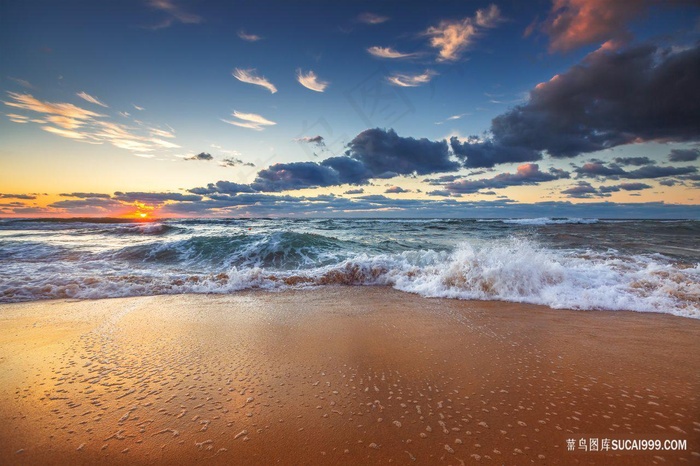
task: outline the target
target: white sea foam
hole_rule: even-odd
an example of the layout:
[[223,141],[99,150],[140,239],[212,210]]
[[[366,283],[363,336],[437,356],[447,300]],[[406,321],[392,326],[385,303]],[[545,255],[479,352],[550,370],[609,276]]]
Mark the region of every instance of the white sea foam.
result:
[[544,217],[542,218],[532,218],[510,219],[505,219],[501,221],[506,224],[527,225],[537,226],[544,225],[569,224],[593,224],[598,222],[598,219],[592,218],[554,218]]

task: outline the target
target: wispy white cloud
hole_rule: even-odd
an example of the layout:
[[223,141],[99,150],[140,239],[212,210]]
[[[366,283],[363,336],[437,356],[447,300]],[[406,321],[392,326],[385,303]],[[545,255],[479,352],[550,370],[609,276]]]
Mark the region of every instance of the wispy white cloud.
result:
[[174,138],[175,136],[174,132],[171,132],[159,129],[153,128],[150,129],[150,133],[152,136],[165,137],[170,138]]
[[387,79],[391,84],[402,87],[417,87],[421,85],[429,83],[431,80],[437,73],[431,70],[427,70],[420,74],[413,75],[403,74],[395,74],[391,76],[387,77]]
[[255,42],[263,39],[264,38],[260,36],[255,34],[249,34],[244,31],[245,30],[240,30],[238,33],[238,37],[242,39],[243,40],[250,42]]
[[34,89],[34,86],[26,80],[8,76],[9,77],[7,78],[23,87],[30,89]]
[[470,115],[470,113],[464,113],[462,114],[452,115],[444,120],[436,122],[435,123],[436,125],[440,125],[445,123],[449,121],[453,121],[458,120],[464,117],[465,116]]
[[23,115],[16,114],[12,113],[9,113],[5,115],[13,122],[22,124],[23,123],[27,123],[29,122],[29,118]]
[[[8,92],[9,100],[3,102],[7,106],[41,114],[42,118],[29,119],[25,116],[14,114],[7,114],[14,123],[23,123],[32,122],[42,125],[41,129],[56,135],[86,143],[97,144],[109,143],[117,147],[141,154],[151,152],[179,148],[175,143],[162,138],[174,138],[174,131],[167,131],[151,127],[137,120],[133,120],[137,127],[109,121],[107,115],[100,114],[69,103],[55,103],[42,101],[29,94],[24,94]],[[128,118],[128,114],[119,111],[120,116]]]
[[277,92],[277,88],[269,81],[264,77],[257,76],[254,69],[242,69],[236,68],[232,74],[235,78],[242,82],[257,85],[265,88],[273,94]]
[[102,102],[98,99],[97,98],[90,95],[85,92],[82,91],[75,94],[79,97],[83,99],[88,102],[107,108],[109,108],[109,106]]
[[372,55],[376,57],[382,58],[395,59],[408,58],[418,56],[414,53],[402,53],[395,50],[390,47],[384,47],[374,46],[368,48],[367,51]]
[[23,94],[12,92],[8,92],[11,101],[4,101],[4,104],[11,107],[23,109],[46,114],[63,116],[79,120],[86,120],[105,116],[82,108],[69,103],[53,103],[41,101],[35,98],[30,94]]
[[132,103],[132,105],[136,110],[141,111],[145,110],[145,108],[144,108]]
[[430,36],[430,45],[435,48],[439,49],[438,61],[454,61],[458,60],[465,49],[470,46],[483,28],[492,28],[501,20],[500,11],[496,5],[492,4],[488,8],[477,10],[476,14],[472,17],[465,18],[461,20],[443,20],[436,26],[428,28],[424,35]]
[[172,0],[149,0],[148,3],[151,7],[166,13],[167,17],[162,22],[148,28],[149,29],[155,30],[167,28],[177,22],[185,24],[198,24],[204,21],[201,16],[187,12]]
[[277,123],[267,119],[260,115],[252,113],[245,113],[233,110],[232,116],[238,120],[230,120],[222,119],[223,122],[240,127],[261,131],[267,126],[271,126]]
[[389,20],[389,17],[383,16],[368,12],[358,15],[357,20],[362,23],[372,25],[380,24],[385,22]]
[[46,131],[60,136],[69,138],[74,139],[85,139],[85,135],[81,133],[64,129],[57,128],[49,126],[42,126],[42,129]]
[[330,82],[319,80],[314,71],[310,71],[307,73],[302,72],[301,70],[297,70],[297,79],[300,84],[305,87],[311,90],[318,92],[324,92],[328,86]]

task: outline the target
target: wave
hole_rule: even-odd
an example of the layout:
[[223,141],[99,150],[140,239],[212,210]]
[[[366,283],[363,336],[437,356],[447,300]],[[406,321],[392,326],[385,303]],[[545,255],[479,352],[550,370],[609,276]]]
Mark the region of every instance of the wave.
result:
[[318,234],[286,231],[277,231],[269,233],[246,233],[239,231],[228,235],[206,236],[193,236],[188,238],[165,242],[159,241],[127,247],[107,254],[110,258],[135,262],[175,264],[185,268],[196,266],[219,269],[234,267],[254,268],[258,267],[279,269],[283,270],[314,267],[337,262],[355,250],[363,246],[356,243]]
[[571,224],[591,224],[598,223],[599,220],[595,218],[554,218],[545,217],[541,218],[533,218],[511,219],[504,219],[499,221],[506,224],[525,225],[537,226],[544,225]]
[[659,255],[625,255],[615,251],[567,250],[546,248],[531,240],[511,238],[487,242],[463,242],[452,251],[418,250],[389,253],[377,250],[370,251],[363,245],[309,233],[276,232],[269,234],[197,237],[164,243],[141,244],[118,251],[119,261],[113,257],[78,267],[58,263],[35,268],[31,280],[27,280],[28,268],[23,268],[24,276],[11,270],[12,278],[0,280],[0,301],[7,302],[54,298],[96,298],[179,293],[229,293],[250,288],[271,289],[334,285],[383,285],[428,297],[506,301],[539,304],[559,309],[602,310],[623,310],[666,313],[700,319],[700,264],[681,264]]

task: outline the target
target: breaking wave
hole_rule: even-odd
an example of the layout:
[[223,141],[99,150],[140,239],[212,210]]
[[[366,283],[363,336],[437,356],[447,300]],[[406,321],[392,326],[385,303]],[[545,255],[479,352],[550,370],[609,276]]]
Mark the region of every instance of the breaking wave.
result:
[[194,235],[183,233],[187,229],[154,228],[144,233],[124,231],[118,234],[139,236],[115,248],[82,248],[23,240],[0,241],[0,256],[7,265],[0,275],[0,303],[55,298],[97,298],[180,293],[227,293],[250,288],[273,289],[334,285],[383,285],[428,297],[506,301],[539,304],[554,308],[590,310],[625,310],[666,313],[700,319],[700,263],[681,262],[660,254],[630,254],[611,249],[599,250],[545,246],[533,238],[510,236],[486,241],[482,238],[466,239],[448,248],[393,248],[390,240],[364,242],[361,235],[338,237],[308,232],[274,230],[251,233],[242,227],[227,234]]

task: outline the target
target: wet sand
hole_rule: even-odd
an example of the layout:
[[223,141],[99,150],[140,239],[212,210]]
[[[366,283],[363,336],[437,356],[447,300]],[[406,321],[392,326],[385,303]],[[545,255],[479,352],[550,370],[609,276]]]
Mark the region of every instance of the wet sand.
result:
[[[248,292],[232,295],[178,295],[83,301],[64,300],[0,305],[0,464],[452,464],[662,464],[700,464],[700,321],[658,314],[564,311],[523,304],[427,299],[381,287],[332,287],[276,293]],[[568,451],[566,440],[583,438],[687,440],[687,451],[626,453]]]

